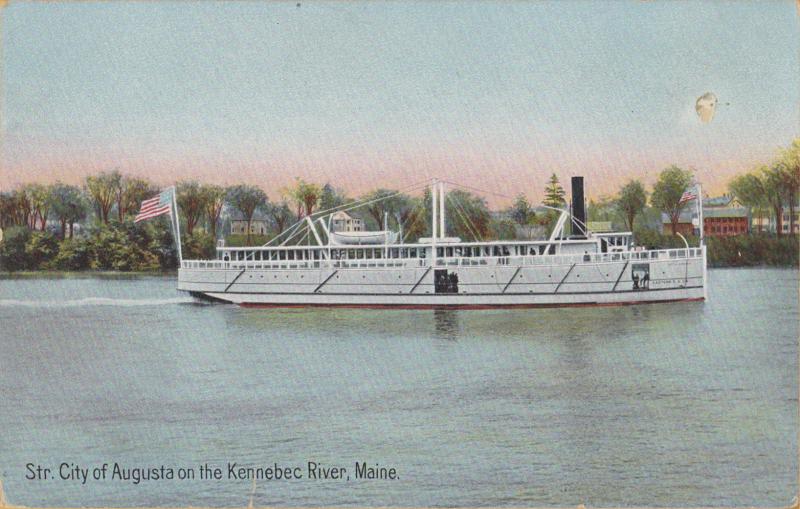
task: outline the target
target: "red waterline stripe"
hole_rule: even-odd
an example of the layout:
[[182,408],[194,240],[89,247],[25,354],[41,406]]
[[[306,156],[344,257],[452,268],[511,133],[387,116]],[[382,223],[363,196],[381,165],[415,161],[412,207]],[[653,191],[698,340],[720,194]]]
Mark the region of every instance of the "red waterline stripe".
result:
[[417,310],[428,309],[456,309],[473,310],[506,309],[558,308],[563,307],[612,307],[632,305],[651,304],[675,302],[691,302],[704,301],[703,297],[693,298],[641,301],[627,301],[608,303],[575,303],[553,304],[497,304],[493,305],[477,304],[394,304],[360,304],[310,303],[300,303],[296,304],[290,303],[240,303],[239,306],[247,308],[307,308],[311,307],[326,308],[383,309],[413,309]]

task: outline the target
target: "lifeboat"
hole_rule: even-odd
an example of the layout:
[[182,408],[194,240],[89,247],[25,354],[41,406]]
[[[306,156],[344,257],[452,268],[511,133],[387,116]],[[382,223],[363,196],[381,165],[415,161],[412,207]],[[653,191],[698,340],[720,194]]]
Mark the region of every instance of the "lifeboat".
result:
[[385,230],[383,231],[362,231],[340,232],[331,232],[331,239],[333,244],[348,245],[369,245],[392,244],[396,243],[399,233]]

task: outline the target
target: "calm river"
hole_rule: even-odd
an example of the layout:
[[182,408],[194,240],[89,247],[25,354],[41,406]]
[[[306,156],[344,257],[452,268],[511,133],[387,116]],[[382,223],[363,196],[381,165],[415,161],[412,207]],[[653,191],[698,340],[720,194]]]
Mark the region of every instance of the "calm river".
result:
[[[397,469],[398,480],[265,480],[255,483],[254,505],[548,506],[552,505],[773,506],[789,504],[797,491],[798,369],[798,273],[795,269],[711,270],[709,302],[613,308],[475,311],[263,310],[197,303],[177,292],[172,278],[37,278],[0,280],[0,475],[9,503],[33,506],[247,506],[252,488],[250,480],[227,480],[227,462],[248,466],[303,466],[310,460],[326,466],[343,466],[352,477],[357,460]],[[124,468],[166,466],[198,469],[204,463],[222,468],[222,480],[153,480],[140,482],[114,480],[61,480],[58,469],[61,462],[91,469],[114,461]],[[26,480],[28,462],[53,469],[49,480]]]

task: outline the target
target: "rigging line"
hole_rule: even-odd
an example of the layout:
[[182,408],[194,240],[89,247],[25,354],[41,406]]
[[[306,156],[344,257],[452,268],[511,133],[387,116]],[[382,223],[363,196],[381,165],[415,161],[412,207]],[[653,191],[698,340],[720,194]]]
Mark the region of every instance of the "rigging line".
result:
[[482,239],[471,226],[471,221],[465,215],[462,211],[462,207],[453,199],[449,196],[446,196],[446,200],[448,200],[454,205],[457,212],[464,222],[467,228],[473,236],[476,241],[482,242]]
[[450,201],[455,204],[457,211],[465,221],[476,241],[482,242],[483,240],[482,236],[478,233],[478,229],[476,225],[471,220],[465,208],[462,203],[455,199],[450,196],[446,196]]
[[488,194],[512,200],[516,198],[499,193],[489,191],[453,182],[442,180],[447,184],[477,192]]
[[350,210],[354,208],[367,205],[378,201],[382,201],[387,199],[404,193],[404,192],[426,187],[430,184],[430,180],[426,180],[426,181],[415,183],[400,189],[390,194],[376,198],[366,200],[362,199],[358,200],[354,200],[350,202],[323,210],[313,212],[310,216],[322,215],[333,212]]
[[401,242],[405,242],[412,230],[406,230],[406,226],[410,220],[413,220],[412,225],[416,224],[419,218],[417,214],[418,212],[423,210],[423,203],[416,203],[405,220],[401,223],[401,228],[404,232]]
[[[315,216],[319,216],[334,212],[342,211],[346,211],[390,198],[404,193],[404,192],[426,187],[429,185],[429,181],[425,181],[407,186],[391,194],[370,200],[355,200],[338,206],[314,212],[308,216],[315,220]],[[306,216],[305,215],[288,228],[289,230],[303,224]],[[280,235],[270,241],[271,242],[276,240]],[[270,244],[268,243],[263,246],[265,247]],[[287,239],[284,243],[289,240]]]
[[277,240],[281,237],[296,229],[302,224],[302,221],[297,221],[285,229],[268,242],[262,245],[262,247],[266,247]]
[[282,246],[286,245],[289,241],[295,238],[299,235],[301,235],[305,232],[306,234],[307,232],[308,227],[307,224],[299,228],[280,245]]
[[482,236],[478,231],[478,229],[474,222],[470,218],[463,204],[457,202],[457,206],[466,217],[467,220],[470,224],[476,239],[481,242],[484,240]]

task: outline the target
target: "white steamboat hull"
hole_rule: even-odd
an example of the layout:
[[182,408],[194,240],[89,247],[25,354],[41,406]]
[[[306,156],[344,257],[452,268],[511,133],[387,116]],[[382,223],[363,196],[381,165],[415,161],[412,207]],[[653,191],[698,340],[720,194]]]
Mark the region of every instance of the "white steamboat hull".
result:
[[662,302],[703,300],[705,296],[705,256],[691,257],[642,260],[626,259],[604,262],[579,262],[526,265],[483,265],[479,266],[442,264],[434,267],[379,266],[355,267],[281,268],[227,265],[222,267],[183,267],[179,273],[179,289],[201,297],[248,306],[287,306],[435,308],[543,307],[640,304]]

